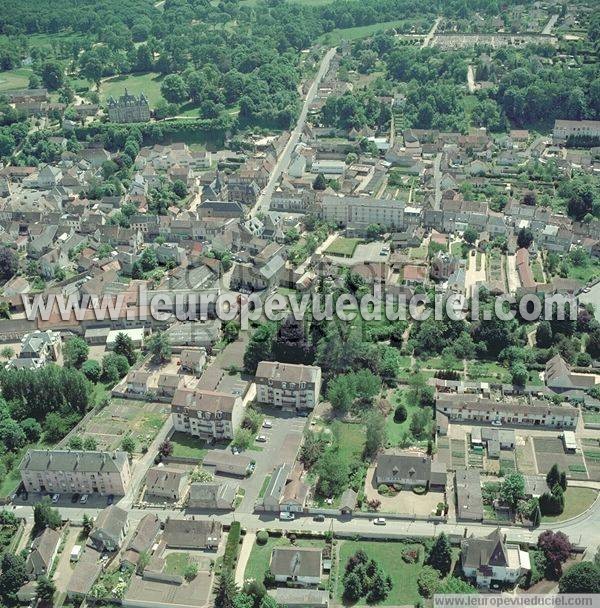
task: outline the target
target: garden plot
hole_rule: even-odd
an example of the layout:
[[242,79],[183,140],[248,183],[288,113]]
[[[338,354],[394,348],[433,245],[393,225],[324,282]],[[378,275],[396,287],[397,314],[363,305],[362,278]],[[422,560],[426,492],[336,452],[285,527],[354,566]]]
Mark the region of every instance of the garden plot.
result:
[[141,447],[150,443],[168,418],[168,410],[164,404],[113,399],[111,403],[88,421],[80,435],[93,437],[97,440],[99,450],[113,450],[118,448],[124,436],[132,435],[136,443],[136,449],[141,451]]
[[437,459],[446,464],[447,469],[452,469],[452,458],[450,448],[450,439],[447,437],[437,437]]
[[516,443],[517,442],[515,453],[516,455],[517,468],[520,473],[524,475],[534,475],[538,473],[533,449],[533,443],[527,439],[517,435]]
[[466,466],[466,454],[465,439],[450,439],[450,445],[452,461],[452,465],[453,469],[461,468]]
[[600,481],[600,440],[592,438],[581,438],[581,444],[590,480]]
[[562,440],[557,437],[536,437],[533,439],[536,458],[540,474],[546,475],[555,462],[561,470],[566,471],[568,477],[575,479],[588,479],[587,470],[583,458],[581,454],[569,454],[565,453]]

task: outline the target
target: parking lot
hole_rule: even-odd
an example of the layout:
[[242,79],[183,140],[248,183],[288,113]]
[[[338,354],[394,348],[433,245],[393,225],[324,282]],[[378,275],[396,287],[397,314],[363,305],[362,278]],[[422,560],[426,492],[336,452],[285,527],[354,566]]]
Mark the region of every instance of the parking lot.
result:
[[[244,513],[251,513],[257,499],[266,476],[271,474],[275,467],[285,462],[293,463],[297,454],[302,438],[303,431],[308,419],[273,408],[264,408],[265,418],[272,423],[272,429],[261,428],[257,434],[266,436],[268,440],[264,443],[255,442],[251,448],[243,453],[256,462],[255,470],[250,477],[241,479],[220,475],[214,476],[218,480],[230,483],[235,480],[245,492],[245,496],[237,511]],[[217,450],[228,449],[230,448],[215,448]]]

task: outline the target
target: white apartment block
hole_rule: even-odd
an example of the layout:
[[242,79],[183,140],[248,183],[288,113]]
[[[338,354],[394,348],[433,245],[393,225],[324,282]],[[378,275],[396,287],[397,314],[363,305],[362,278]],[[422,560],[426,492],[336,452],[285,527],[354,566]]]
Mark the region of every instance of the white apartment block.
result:
[[295,409],[300,410],[313,409],[318,402],[321,385],[321,367],[266,361],[261,361],[258,366],[255,378],[256,388],[256,398],[259,403],[274,405],[286,409]]
[[171,406],[172,416],[175,430],[204,439],[212,438],[216,440],[231,439],[242,421],[243,415],[243,403],[240,397],[214,391],[200,390],[180,389],[175,392]]
[[555,120],[553,135],[554,141],[565,141],[568,137],[573,136],[600,137],[600,121],[586,120],[577,121],[573,120]]
[[398,229],[404,228],[405,222],[404,215],[405,207],[404,202],[392,199],[388,200],[367,197],[324,196],[322,202],[322,214],[324,219],[352,228],[365,228],[371,224],[379,224],[385,227],[392,227]]
[[20,471],[25,490],[29,492],[70,493],[111,495],[124,495],[131,479],[131,475],[128,455],[124,452],[116,452],[53,450],[29,450],[20,465]]

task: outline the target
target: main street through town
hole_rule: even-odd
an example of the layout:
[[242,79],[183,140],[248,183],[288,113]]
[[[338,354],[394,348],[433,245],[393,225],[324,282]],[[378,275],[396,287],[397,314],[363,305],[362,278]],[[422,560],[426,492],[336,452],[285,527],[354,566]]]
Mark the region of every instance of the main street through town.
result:
[[289,165],[292,153],[300,140],[301,135],[306,123],[309,108],[315,98],[322,80],[329,69],[330,63],[336,52],[335,47],[327,51],[322,60],[317,73],[307,93],[297,122],[295,127],[291,133],[287,143],[278,158],[266,186],[258,197],[256,204],[250,212],[251,217],[255,216],[260,212],[265,213],[269,211],[271,197],[280,179],[282,173]]

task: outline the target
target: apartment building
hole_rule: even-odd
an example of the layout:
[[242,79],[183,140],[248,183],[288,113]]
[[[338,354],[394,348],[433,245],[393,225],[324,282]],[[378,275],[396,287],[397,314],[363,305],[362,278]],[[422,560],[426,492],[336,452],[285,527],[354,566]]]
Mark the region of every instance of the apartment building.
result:
[[283,409],[293,409],[300,410],[313,409],[318,402],[321,385],[321,367],[266,361],[261,361],[258,366],[255,378],[257,393],[257,402],[277,406]]
[[207,439],[211,438],[217,440],[233,438],[234,433],[241,423],[243,416],[243,406],[241,397],[215,391],[201,390],[180,389],[175,392],[171,405],[171,409],[175,430],[197,437]]
[[402,201],[380,199],[369,197],[324,196],[321,205],[323,218],[334,223],[357,229],[365,228],[371,224],[379,224],[386,227],[400,229],[404,227],[404,216],[405,206]]
[[476,395],[455,394],[438,396],[436,403],[437,412],[445,414],[451,421],[463,423],[467,421],[474,421],[489,422],[496,421],[510,425],[527,425],[554,428],[576,428],[579,416],[579,410],[575,407],[568,405],[554,405],[549,401],[534,399],[527,403],[506,400],[500,401],[495,401],[488,399],[478,399]]
[[21,476],[26,491],[31,492],[96,494],[105,495],[124,495],[131,479],[131,475],[128,456],[125,452],[111,452],[72,450],[29,450],[20,465]]
[[575,120],[555,120],[553,132],[553,138],[555,142],[565,141],[569,137],[575,136],[600,137],[600,121],[586,120],[577,121]]

